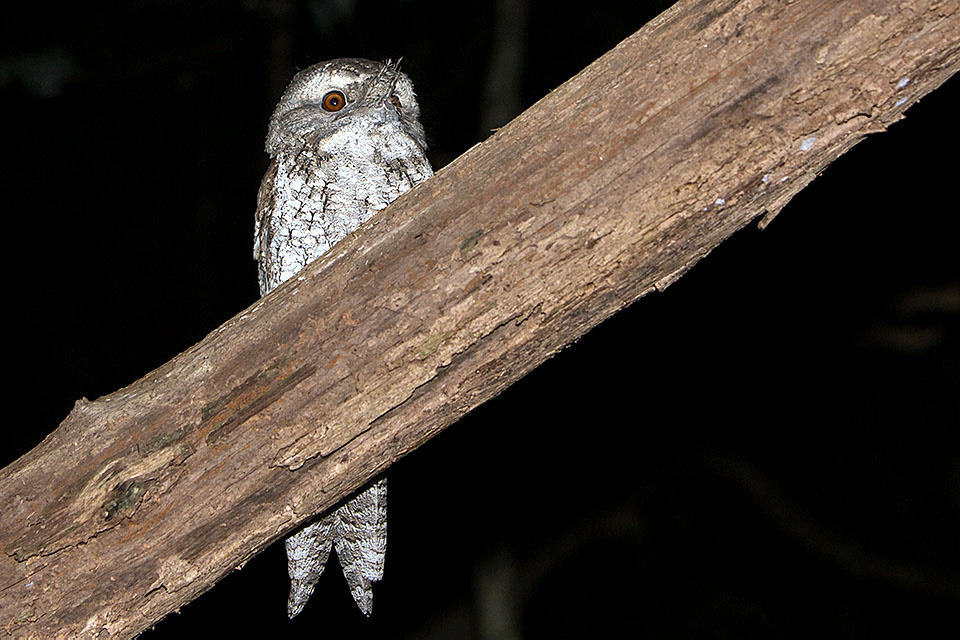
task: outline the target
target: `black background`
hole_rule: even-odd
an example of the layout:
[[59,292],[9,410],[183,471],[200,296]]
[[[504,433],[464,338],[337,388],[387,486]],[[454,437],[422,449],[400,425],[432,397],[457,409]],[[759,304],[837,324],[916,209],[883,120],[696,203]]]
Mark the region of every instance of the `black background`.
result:
[[[353,605],[337,568],[327,572],[304,613],[292,622],[284,617],[287,583],[282,544],[270,548],[143,637],[273,636],[282,637],[478,637],[482,575],[514,576],[515,630],[526,637],[626,633],[668,637],[953,635],[960,631],[960,446],[957,403],[960,288],[956,113],[960,86],[955,78],[908,111],[905,120],[859,144],[796,197],[765,232],[751,224],[665,292],[642,299],[390,469],[390,541],[386,578],[375,590],[374,616],[366,620]],[[402,58],[417,88],[435,167],[442,166],[484,137],[479,117],[493,25],[492,3],[368,2],[141,2],[38,4],[5,11],[0,58],[0,138],[8,166],[2,176],[7,329],[3,465],[32,448],[64,418],[78,397],[94,398],[128,384],[196,342],[258,297],[251,255],[253,202],[267,160],[262,148],[269,112],[294,70],[331,57]],[[525,33],[520,104],[528,106],[648,21],[669,3],[596,1],[586,6],[532,1]]]

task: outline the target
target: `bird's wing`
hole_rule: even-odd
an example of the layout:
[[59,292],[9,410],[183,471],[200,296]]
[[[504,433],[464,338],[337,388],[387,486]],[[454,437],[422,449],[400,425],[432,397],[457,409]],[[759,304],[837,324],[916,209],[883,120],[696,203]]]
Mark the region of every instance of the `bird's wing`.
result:
[[258,192],[255,219],[254,242],[253,253],[254,259],[260,261],[261,257],[266,255],[266,245],[267,241],[266,234],[262,234],[262,230],[269,229],[269,218],[272,214],[276,203],[276,196],[274,188],[274,182],[277,174],[278,164],[276,160],[271,160],[264,175]]

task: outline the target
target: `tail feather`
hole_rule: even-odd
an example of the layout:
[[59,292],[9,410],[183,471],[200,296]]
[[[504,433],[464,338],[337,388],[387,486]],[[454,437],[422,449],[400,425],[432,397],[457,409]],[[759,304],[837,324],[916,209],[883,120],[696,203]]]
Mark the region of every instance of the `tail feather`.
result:
[[301,612],[313,591],[317,582],[325,567],[333,542],[331,533],[334,529],[335,519],[331,515],[309,525],[287,538],[285,544],[288,561],[288,572],[291,582],[291,587],[288,599],[288,617],[292,618]]
[[287,538],[286,546],[291,587],[288,603],[288,616],[292,618],[302,611],[324,569],[332,546],[336,552],[353,598],[362,612],[369,616],[372,611],[372,582],[379,581],[383,575],[386,544],[387,487],[386,479],[381,479],[334,511]]

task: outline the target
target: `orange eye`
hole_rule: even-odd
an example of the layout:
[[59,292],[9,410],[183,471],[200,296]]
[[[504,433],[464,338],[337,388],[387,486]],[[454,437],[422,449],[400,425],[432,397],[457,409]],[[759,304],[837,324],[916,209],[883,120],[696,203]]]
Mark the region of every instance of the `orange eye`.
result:
[[331,112],[335,112],[341,110],[346,103],[345,95],[340,90],[333,90],[328,92],[323,96],[321,104],[324,110]]
[[391,95],[389,99],[392,104],[399,108],[403,107],[401,101],[398,96],[394,94],[395,95]]

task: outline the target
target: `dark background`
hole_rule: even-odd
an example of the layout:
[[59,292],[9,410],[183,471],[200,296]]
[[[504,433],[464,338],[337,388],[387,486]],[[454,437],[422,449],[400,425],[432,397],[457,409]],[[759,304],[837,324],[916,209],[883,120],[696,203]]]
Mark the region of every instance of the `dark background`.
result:
[[[374,616],[365,620],[352,603],[338,568],[328,570],[303,615],[286,621],[287,576],[279,542],[143,637],[477,637],[498,597],[515,608],[502,622],[514,638],[629,634],[672,637],[947,636],[960,632],[960,444],[958,433],[960,279],[956,117],[960,87],[956,78],[909,110],[906,120],[858,145],[792,201],[764,233],[752,225],[735,235],[665,293],[645,297],[390,469],[390,542],[386,578],[375,590]],[[294,70],[334,56],[402,57],[419,95],[437,169],[489,134],[492,103],[510,112],[531,104],[656,15],[668,2],[512,3],[519,41],[498,25],[493,3],[323,1],[167,2],[143,1],[6,8],[0,33],[0,139],[9,166],[2,175],[7,330],[3,465],[21,455],[57,426],[79,396],[93,398],[122,387],[181,352],[257,299],[251,247],[255,194],[267,160],[262,148],[269,112]],[[512,66],[519,81],[484,93],[497,32],[522,46]]]

